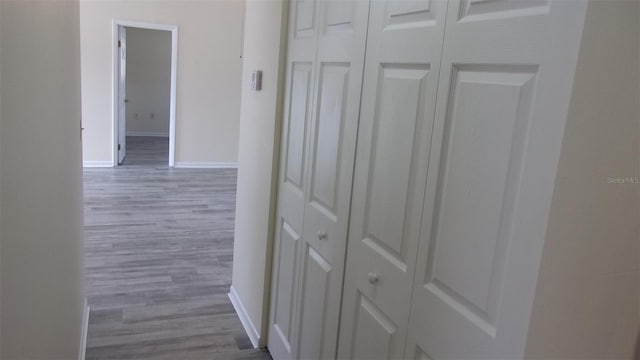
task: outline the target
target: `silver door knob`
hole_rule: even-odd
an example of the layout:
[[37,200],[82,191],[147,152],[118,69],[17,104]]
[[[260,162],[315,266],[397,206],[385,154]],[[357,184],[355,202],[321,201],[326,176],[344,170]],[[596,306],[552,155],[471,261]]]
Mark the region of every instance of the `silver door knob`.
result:
[[328,235],[327,234],[327,233],[323,231],[319,231],[317,234],[317,239],[320,240],[326,240]]
[[368,280],[370,284],[375,284],[379,281],[379,277],[378,274],[371,272],[369,272],[368,275]]

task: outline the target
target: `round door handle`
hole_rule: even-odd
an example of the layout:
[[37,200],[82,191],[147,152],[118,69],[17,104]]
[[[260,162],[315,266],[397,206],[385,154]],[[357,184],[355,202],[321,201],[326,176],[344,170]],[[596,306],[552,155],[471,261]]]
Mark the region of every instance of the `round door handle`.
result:
[[377,273],[371,272],[369,272],[368,275],[368,280],[371,285],[375,284],[379,281],[379,277]]
[[327,233],[323,231],[319,231],[317,234],[317,239],[320,240],[326,240],[328,235],[327,234]]

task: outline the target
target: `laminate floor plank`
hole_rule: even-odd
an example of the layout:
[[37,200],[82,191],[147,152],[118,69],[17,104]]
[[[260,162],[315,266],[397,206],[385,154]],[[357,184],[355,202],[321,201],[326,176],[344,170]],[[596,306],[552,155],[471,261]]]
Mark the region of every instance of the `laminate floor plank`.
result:
[[232,169],[172,169],[167,167],[168,139],[162,138],[127,137],[127,156],[122,166],[107,169],[89,168],[84,170],[85,190],[85,263],[86,295],[91,308],[86,360],[124,359],[158,360],[173,359],[209,359],[232,360],[271,359],[267,350],[254,350],[228,298],[231,279],[235,206],[236,171]]

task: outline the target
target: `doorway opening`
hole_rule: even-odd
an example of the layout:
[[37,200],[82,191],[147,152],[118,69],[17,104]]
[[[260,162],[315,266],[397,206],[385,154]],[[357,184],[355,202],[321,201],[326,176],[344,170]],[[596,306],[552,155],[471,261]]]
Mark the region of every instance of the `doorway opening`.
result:
[[174,25],[160,24],[121,20],[113,20],[113,27],[113,135],[113,166],[126,165],[150,165],[167,164],[172,168],[175,163],[176,84],[177,83],[178,27]]
[[[230,290],[235,224],[235,197],[237,172],[235,168],[171,168],[174,164],[174,148],[176,113],[177,27],[125,21],[113,21],[112,44],[113,58],[112,77],[113,165],[135,165],[106,168],[88,168],[84,169],[85,293],[90,310],[87,347],[87,358],[134,359],[143,358],[181,358],[270,359],[268,352],[255,349],[228,295]],[[144,112],[136,107],[141,99],[119,85],[126,85],[134,51],[133,34],[135,30],[160,32],[171,35],[170,137],[168,161],[162,164],[130,163],[135,149],[128,140],[142,140],[143,150],[152,153],[157,146],[153,136],[133,137],[125,135],[141,135],[131,125],[135,120],[143,117]],[[192,40],[193,47],[182,48],[182,59],[199,50],[201,44]],[[117,148],[122,134],[125,155],[120,159]],[[193,38],[195,34],[183,32],[183,45]],[[203,76],[209,75],[208,68],[202,68]],[[120,124],[120,114],[124,114],[124,124]],[[126,77],[122,83],[118,81],[123,73]],[[150,110],[146,110],[146,120],[150,119]]]

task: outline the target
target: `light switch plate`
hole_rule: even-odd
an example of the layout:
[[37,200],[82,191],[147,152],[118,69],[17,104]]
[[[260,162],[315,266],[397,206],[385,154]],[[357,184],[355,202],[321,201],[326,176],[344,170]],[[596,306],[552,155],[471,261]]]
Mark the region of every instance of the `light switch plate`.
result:
[[262,71],[258,70],[257,70],[252,73],[251,82],[251,89],[256,91],[260,91],[262,86]]

